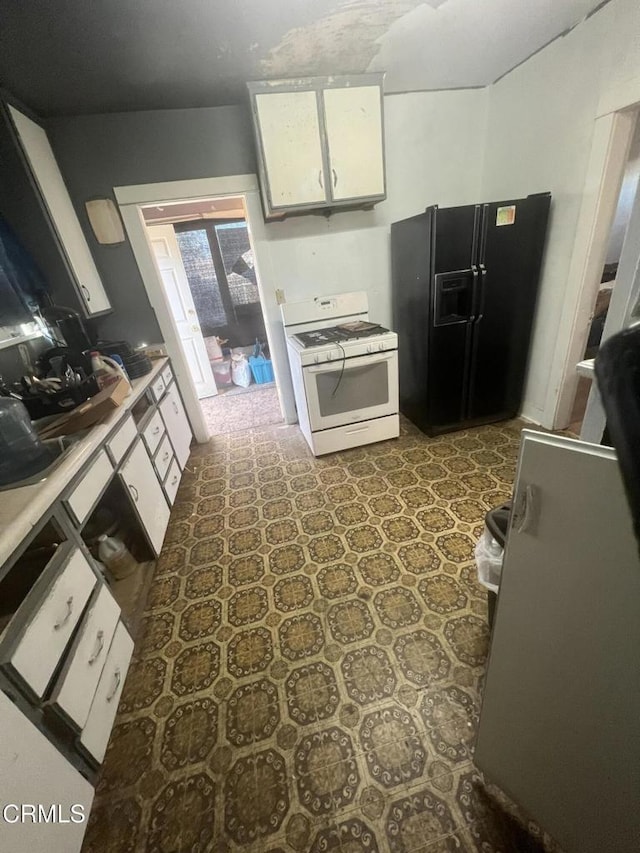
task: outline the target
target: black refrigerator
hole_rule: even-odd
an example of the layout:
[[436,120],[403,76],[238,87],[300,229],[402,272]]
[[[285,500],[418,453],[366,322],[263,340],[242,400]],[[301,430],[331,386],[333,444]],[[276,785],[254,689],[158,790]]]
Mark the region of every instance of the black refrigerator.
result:
[[424,213],[392,224],[391,237],[394,328],[398,334],[400,411],[429,435],[517,416],[521,404],[551,198],[549,192],[518,199],[448,208],[428,207]]

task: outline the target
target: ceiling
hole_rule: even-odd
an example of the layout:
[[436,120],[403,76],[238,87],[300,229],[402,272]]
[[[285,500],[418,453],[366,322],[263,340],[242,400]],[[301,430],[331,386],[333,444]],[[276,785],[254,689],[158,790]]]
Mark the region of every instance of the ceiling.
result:
[[489,85],[602,4],[601,0],[299,0],[54,0],[2,0],[0,7],[0,83],[40,115],[67,115],[119,111],[197,107],[237,103],[243,99],[247,80],[385,70],[385,92],[393,92]]

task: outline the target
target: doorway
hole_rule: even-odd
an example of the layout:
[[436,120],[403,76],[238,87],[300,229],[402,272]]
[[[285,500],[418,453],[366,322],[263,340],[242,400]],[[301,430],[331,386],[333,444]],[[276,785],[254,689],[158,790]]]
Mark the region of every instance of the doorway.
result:
[[145,230],[200,405],[209,436],[278,423],[283,421],[270,353],[264,314],[244,200],[241,196],[158,203],[141,207]]
[[[606,241],[606,252],[597,285],[592,296],[592,310],[586,332],[586,341],[582,355],[583,364],[589,363],[596,357],[602,338],[611,302],[616,284],[620,260],[640,182],[640,121],[636,121],[635,127],[624,166],[624,171],[613,217]],[[579,377],[568,426],[568,430],[575,435],[580,436],[592,385],[592,378],[583,371]]]

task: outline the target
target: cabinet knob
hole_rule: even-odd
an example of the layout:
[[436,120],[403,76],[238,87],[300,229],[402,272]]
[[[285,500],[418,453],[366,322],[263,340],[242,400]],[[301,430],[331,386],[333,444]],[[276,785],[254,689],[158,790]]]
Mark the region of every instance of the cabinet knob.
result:
[[138,491],[134,485],[130,484],[129,483],[128,487],[136,503],[137,501],[138,503],[139,496]]

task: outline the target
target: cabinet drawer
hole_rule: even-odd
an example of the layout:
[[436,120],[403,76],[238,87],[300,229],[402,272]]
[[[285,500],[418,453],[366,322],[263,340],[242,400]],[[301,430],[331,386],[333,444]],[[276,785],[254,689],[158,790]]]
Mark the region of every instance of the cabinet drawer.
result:
[[96,583],[96,577],[83,553],[76,549],[72,553],[68,561],[55,577],[38,605],[27,599],[25,605],[34,609],[8,658],[10,665],[21,677],[39,698],[43,696],[53,673],[81,616],[87,602]]
[[151,393],[155,401],[158,402],[162,396],[164,392],[165,388],[165,383],[162,375],[159,375],[154,381],[150,387]]
[[190,445],[192,437],[191,429],[175,384],[174,382],[165,395],[158,408],[161,413],[167,432],[171,441],[175,456],[181,469],[185,466],[190,454]]
[[173,378],[172,370],[170,365],[167,365],[162,371],[161,376],[164,382],[166,388],[168,388]]
[[173,458],[164,484],[164,489],[170,504],[173,505],[180,481],[181,477],[181,470],[175,458]]
[[60,710],[81,729],[86,722],[91,705],[116,628],[120,614],[120,608],[106,586],[101,584],[88,609],[72,648],[65,662],[63,670],[52,695],[52,705]]
[[87,752],[99,763],[103,760],[134,647],[133,641],[121,621],[117,627],[91,706],[87,720],[80,737],[80,742]]
[[161,481],[163,481],[170,465],[173,456],[173,452],[170,441],[166,433],[153,459],[154,466]]
[[150,454],[153,454],[160,443],[164,429],[163,421],[160,413],[156,411],[143,431],[142,430],[142,435]]
[[128,416],[123,424],[112,438],[107,442],[106,447],[108,453],[114,465],[117,465],[125,455],[128,449],[136,438],[137,430],[135,423],[132,417]]
[[101,450],[95,460],[83,476],[80,482],[66,499],[65,503],[77,523],[82,524],[89,515],[94,505],[113,474],[113,467],[105,451]]

